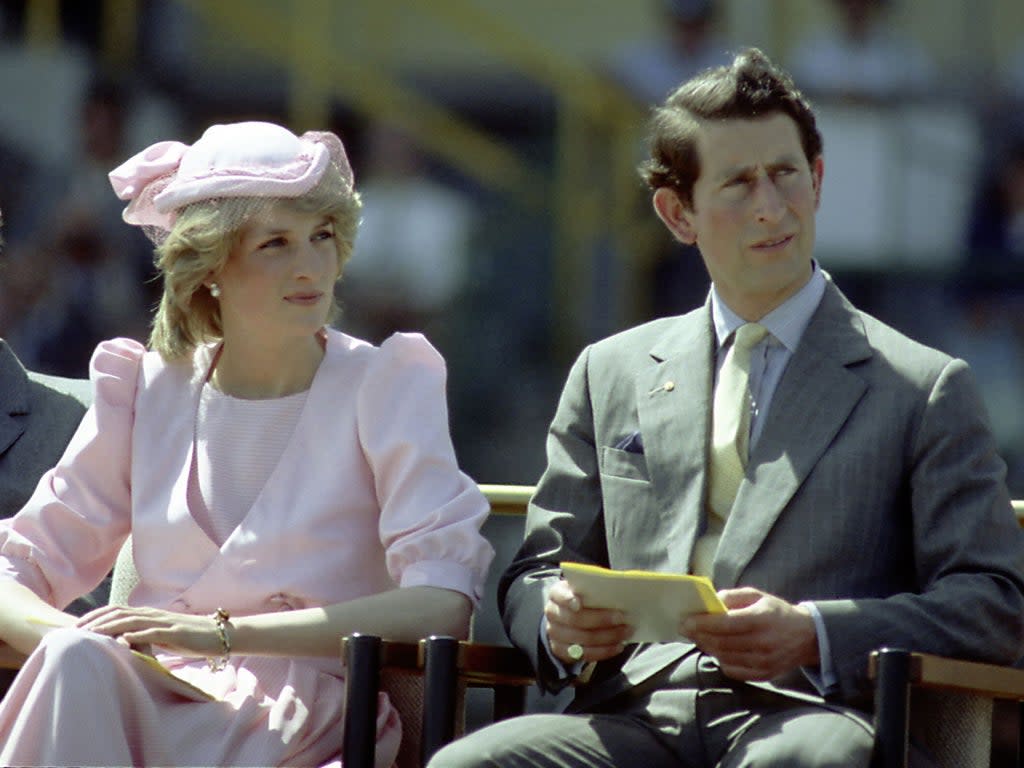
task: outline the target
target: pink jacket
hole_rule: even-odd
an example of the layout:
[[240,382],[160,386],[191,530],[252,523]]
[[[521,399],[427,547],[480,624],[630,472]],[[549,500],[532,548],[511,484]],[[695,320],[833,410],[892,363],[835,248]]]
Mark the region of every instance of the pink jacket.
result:
[[90,366],[96,399],[57,467],[44,475],[30,501],[15,517],[0,524],[0,573],[12,575],[59,607],[96,585],[109,569],[129,531],[140,581],[129,603],[206,614],[223,605],[237,615],[318,606],[379,592],[398,586],[432,585],[457,590],[477,601],[494,551],[479,532],[488,505],[472,480],[459,471],[448,432],[444,361],[421,335],[395,334],[378,348],[335,331],[328,331],[326,353],[291,441],[244,520],[219,549],[192,518],[185,501],[199,393],[216,349],[214,345],[198,348],[192,361],[169,363],[132,340],[116,339],[99,345]]

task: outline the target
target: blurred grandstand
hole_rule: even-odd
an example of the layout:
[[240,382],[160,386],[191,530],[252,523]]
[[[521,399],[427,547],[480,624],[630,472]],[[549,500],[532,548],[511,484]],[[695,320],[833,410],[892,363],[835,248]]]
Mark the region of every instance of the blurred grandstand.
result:
[[[10,246],[0,291],[0,331],[24,359],[46,365],[44,341],[61,348],[59,275],[80,252],[53,235],[70,216],[66,181],[88,174],[83,108],[97,82],[116,83],[124,103],[123,157],[160,138],[196,136],[210,122],[252,118],[278,119],[297,131],[330,126],[349,144],[359,184],[372,137],[384,125],[415,142],[421,173],[475,206],[458,294],[449,298],[447,331],[436,341],[449,361],[453,434],[465,469],[483,482],[534,482],[544,463],[543,436],[568,364],[584,343],[659,313],[685,311],[707,291],[702,271],[684,270],[672,291],[664,267],[680,254],[658,225],[636,175],[647,107],[604,70],[612,50],[662,40],[664,0],[624,3],[617,0],[374,0],[4,0],[0,5],[0,80],[6,103],[0,114],[0,193]],[[1012,252],[983,260],[1000,292],[998,303],[972,281],[977,256],[966,245],[980,193],[1024,128],[1008,68],[1024,38],[1024,4],[1011,0],[890,0],[886,22],[928,54],[937,73],[932,86],[872,101],[816,92],[825,140],[826,175],[818,227],[819,259],[856,303],[917,338],[966,358],[976,369],[1011,472],[1011,492],[1024,493],[1024,312],[1024,255]],[[719,0],[715,34],[724,47],[758,46],[784,63],[802,40],[834,22],[832,4],[818,0]],[[154,293],[133,261],[134,287],[118,281],[126,305],[145,305]],[[113,312],[95,334],[139,333],[139,318]],[[89,209],[101,234],[110,216],[106,201]],[[109,239],[88,252],[120,255],[127,246]]]

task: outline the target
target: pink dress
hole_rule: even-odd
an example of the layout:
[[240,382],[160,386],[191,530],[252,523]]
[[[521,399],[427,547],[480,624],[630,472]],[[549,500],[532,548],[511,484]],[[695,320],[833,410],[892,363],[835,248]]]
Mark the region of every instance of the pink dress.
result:
[[[191,361],[169,364],[131,340],[101,343],[91,363],[96,399],[58,466],[44,476],[31,500],[17,516],[0,524],[0,575],[16,579],[59,607],[92,588],[108,570],[130,531],[139,581],[128,602],[206,615],[223,605],[235,616],[324,605],[405,586],[430,585],[457,590],[478,601],[493,551],[479,531],[488,506],[473,482],[458,470],[448,431],[443,360],[422,336],[398,334],[377,347],[328,330],[326,351],[292,434],[248,511],[221,542],[213,540],[187,504],[195,447],[195,418],[215,347],[200,347]],[[211,672],[204,660],[157,654],[175,678],[148,667],[112,640],[71,629],[50,632],[28,661],[0,706],[0,765],[336,765],[341,745],[344,670],[335,658],[233,657],[226,670]],[[398,751],[401,731],[396,714],[383,694],[378,708],[378,766],[391,765]]]

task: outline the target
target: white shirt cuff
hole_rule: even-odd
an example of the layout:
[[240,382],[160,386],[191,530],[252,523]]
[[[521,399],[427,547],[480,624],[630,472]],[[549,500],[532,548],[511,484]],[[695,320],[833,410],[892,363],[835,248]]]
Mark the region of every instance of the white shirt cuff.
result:
[[798,603],[798,607],[803,607],[808,610],[814,622],[817,638],[819,653],[819,664],[817,669],[810,667],[802,667],[802,672],[817,690],[820,695],[825,696],[830,693],[837,687],[838,681],[831,658],[830,644],[823,619],[814,602],[806,601]]

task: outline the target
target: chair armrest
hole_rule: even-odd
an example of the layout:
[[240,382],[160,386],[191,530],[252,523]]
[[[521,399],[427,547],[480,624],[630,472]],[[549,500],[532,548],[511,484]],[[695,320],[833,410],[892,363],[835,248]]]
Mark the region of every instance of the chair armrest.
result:
[[[1003,666],[958,660],[922,653],[908,653],[907,683],[915,686],[944,689],[977,694],[993,698],[1016,700],[1024,700],[1024,670]],[[872,654],[869,660],[869,678],[877,680],[880,660],[884,654],[898,652],[891,649],[883,649]]]
[[[528,657],[520,650],[510,646],[470,641],[458,641],[457,648],[449,647],[450,638],[434,637],[412,642],[381,640],[381,667],[389,667],[418,672],[428,677],[426,694],[428,702],[433,698],[435,708],[446,708],[453,699],[455,687],[461,683],[469,687],[492,689],[494,694],[493,717],[495,721],[522,714],[525,710],[525,689],[536,683],[536,678]],[[436,672],[431,670],[427,660],[432,648],[436,653]]]
[[[925,705],[928,731],[944,730],[936,720],[942,720],[952,713],[958,723],[967,721],[965,713],[947,709],[950,701],[988,701],[984,730],[991,733],[969,734],[982,737],[985,765],[1003,765],[1018,752],[1021,739],[1021,703],[1024,699],[1024,671],[1015,668],[950,659],[928,654],[884,648],[870,655],[868,669],[869,678],[875,683],[874,712],[875,740],[871,768],[903,768],[907,766],[911,730],[920,735],[921,715],[911,715],[911,703],[918,710],[917,696],[942,695],[947,701],[943,710],[931,710]],[[911,689],[920,691],[911,697]]]
[[457,662],[458,673],[469,685],[478,687],[509,686],[527,687],[536,683],[536,677],[528,658],[523,652],[516,648],[509,646],[468,641],[460,641]]
[[453,739],[456,723],[461,717],[459,688],[467,686],[494,689],[493,717],[497,720],[524,713],[525,707],[525,689],[536,681],[527,656],[517,649],[508,646],[461,641],[448,637],[431,637],[415,642],[382,639],[371,636],[354,635],[341,639],[341,655],[348,669],[343,752],[346,768],[373,765],[373,714],[382,669],[390,669],[422,676],[424,704],[420,744],[421,764],[425,764],[434,751]]
[[518,515],[523,516],[535,489],[533,486],[488,484],[479,484],[480,490],[487,498],[490,505],[492,514]]
[[[459,641],[455,665],[457,675],[469,685],[476,687],[488,687],[496,685],[506,685],[526,687],[535,683],[536,679],[528,658],[522,651],[510,646],[470,641]],[[415,642],[381,639],[380,644],[380,666],[412,671],[423,671],[430,637]],[[342,651],[343,655],[351,638],[342,638]]]

